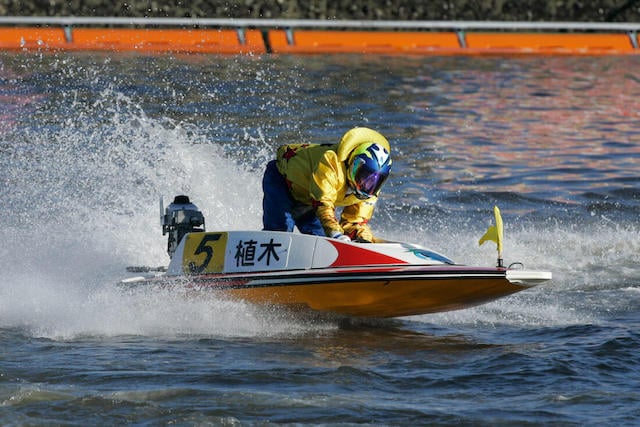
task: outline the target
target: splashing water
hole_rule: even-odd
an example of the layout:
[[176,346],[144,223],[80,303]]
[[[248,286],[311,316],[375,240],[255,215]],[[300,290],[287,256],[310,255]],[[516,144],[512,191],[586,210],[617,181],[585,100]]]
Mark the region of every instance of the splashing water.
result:
[[[7,106],[0,142],[0,197],[6,222],[0,231],[3,266],[0,276],[0,323],[9,326],[20,325],[46,336],[148,334],[163,331],[241,335],[301,327],[299,323],[275,320],[265,327],[259,313],[241,303],[212,300],[198,302],[168,295],[124,295],[112,287],[127,265],[166,265],[166,241],[160,233],[158,199],[187,193],[205,214],[207,229],[260,229],[261,170],[279,143],[306,141],[304,127],[312,129],[318,142],[334,142],[346,128],[358,123],[376,127],[377,114],[391,121],[380,129],[395,143],[394,171],[371,225],[386,238],[424,244],[466,265],[492,265],[495,261],[494,248],[476,245],[489,222],[493,203],[501,206],[506,224],[505,261],[523,261],[527,267],[554,271],[554,285],[463,312],[420,317],[425,322],[552,324],[591,322],[601,313],[571,293],[593,291],[613,310],[626,308],[626,292],[602,293],[637,286],[638,230],[633,221],[638,210],[637,193],[626,184],[632,174],[634,159],[626,158],[620,180],[609,167],[621,154],[615,146],[611,159],[600,153],[598,163],[589,163],[591,154],[580,157],[583,141],[562,148],[552,175],[560,175],[570,163],[604,165],[602,185],[623,185],[600,193],[585,193],[581,184],[544,181],[549,172],[544,162],[527,163],[527,159],[540,157],[539,147],[513,137],[504,123],[493,131],[508,142],[500,149],[483,134],[480,117],[496,123],[495,110],[483,105],[493,95],[472,76],[441,68],[433,76],[446,76],[438,83],[408,74],[417,65],[426,76],[434,69],[411,60],[397,75],[384,75],[375,60],[335,59],[335,69],[357,69],[358,73],[326,76],[326,63],[311,59],[304,65],[285,58],[286,67],[271,61],[230,60],[209,64],[199,57],[168,60],[157,58],[117,58],[81,55],[60,57],[8,58],[1,71],[2,91]],[[537,86],[549,86],[549,75],[532,76],[534,95],[512,117],[518,136],[531,126],[530,110],[546,118],[550,113],[540,102]],[[372,76],[387,80],[387,94],[370,94],[391,111],[372,111],[364,93],[347,89]],[[522,69],[515,63],[482,74],[489,81]],[[562,108],[571,111],[572,88],[564,89]],[[329,82],[337,91],[325,93],[316,88],[316,81]],[[388,101],[402,98],[412,113],[407,114]],[[626,127],[614,139],[621,143],[635,129]],[[327,130],[325,113],[333,116],[335,130]],[[589,140],[599,137],[599,127],[589,128]],[[548,147],[547,134],[533,133]],[[442,126],[448,137],[445,143],[437,134]],[[187,84],[182,75],[194,76]],[[557,301],[559,291],[568,296]],[[417,114],[426,105],[425,117]],[[492,63],[479,60],[488,69]],[[472,141],[472,151],[463,141]]]
[[66,119],[59,127],[36,127],[5,136],[3,155],[3,205],[11,207],[1,237],[6,244],[0,248],[3,264],[0,280],[0,323],[4,326],[23,326],[37,336],[70,338],[77,335],[164,334],[262,334],[266,329],[276,334],[283,331],[272,325],[264,326],[258,314],[245,304],[211,299],[196,301],[169,294],[126,295],[113,286],[128,264],[162,265],[167,263],[166,243],[160,232],[158,201],[161,195],[189,194],[205,213],[209,229],[255,228],[259,226],[260,198],[245,196],[246,188],[260,188],[259,176],[248,168],[228,159],[221,146],[208,143],[205,136],[187,123],[150,118],[129,98],[117,92],[103,91],[91,108],[101,110],[102,119],[96,123],[88,122],[88,110]]

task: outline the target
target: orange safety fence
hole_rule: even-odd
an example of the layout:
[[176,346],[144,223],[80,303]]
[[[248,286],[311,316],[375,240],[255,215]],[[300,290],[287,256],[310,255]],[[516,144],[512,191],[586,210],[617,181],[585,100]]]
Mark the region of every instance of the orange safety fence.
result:
[[17,27],[10,27],[8,28],[0,28],[0,49],[52,49],[61,48],[66,45],[65,31],[61,28],[39,28]]
[[288,40],[286,31],[281,30],[273,30],[268,32],[271,49],[273,53],[424,53],[460,52],[460,45],[456,33],[452,32],[379,32],[335,31],[297,31],[290,33]]
[[241,34],[235,30],[209,29],[118,29],[76,28],[66,34],[62,28],[55,29],[19,27],[17,28],[0,28],[0,49],[48,49],[135,51],[164,52],[164,51],[181,52],[223,53],[227,54],[246,53],[265,53],[265,47],[260,30],[246,30]]
[[640,54],[638,34],[616,33],[522,33],[518,32],[386,31],[287,30],[273,29],[268,30],[248,29],[154,29],[102,28],[0,27],[0,50],[93,50],[243,54],[253,53],[260,54],[269,52],[283,54],[344,53],[452,55],[477,54],[543,54],[547,55],[570,54],[596,55],[619,54]]
[[236,30],[200,29],[181,30],[177,29],[112,29],[78,28],[73,31],[73,39],[70,48],[88,50],[94,49],[103,50],[130,50],[159,52],[164,51],[187,52],[220,53],[232,54],[237,53],[264,53],[265,49],[260,32],[256,30],[248,30],[244,33],[245,43],[243,44]]
[[496,52],[511,53],[563,54],[616,54],[633,53],[634,49],[630,37],[626,34],[574,34],[560,33],[556,34],[544,33],[466,33],[466,40],[467,48],[477,53],[492,53]]

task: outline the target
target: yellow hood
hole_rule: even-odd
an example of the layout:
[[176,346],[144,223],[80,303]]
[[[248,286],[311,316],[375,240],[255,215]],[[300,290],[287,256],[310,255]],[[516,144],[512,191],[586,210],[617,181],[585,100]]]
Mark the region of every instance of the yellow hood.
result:
[[364,127],[357,127],[350,130],[344,134],[339,144],[337,145],[336,152],[340,161],[345,161],[348,159],[349,155],[355,148],[364,143],[370,142],[380,144],[390,152],[390,144],[384,136],[374,130]]

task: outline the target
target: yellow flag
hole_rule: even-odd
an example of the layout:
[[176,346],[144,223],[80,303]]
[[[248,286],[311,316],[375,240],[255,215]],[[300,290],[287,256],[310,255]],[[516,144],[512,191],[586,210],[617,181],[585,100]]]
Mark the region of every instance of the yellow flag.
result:
[[487,241],[494,241],[497,245],[498,253],[501,254],[502,252],[503,230],[503,224],[499,208],[494,205],[495,225],[490,226],[485,234],[481,237],[479,241],[479,245],[481,245]]

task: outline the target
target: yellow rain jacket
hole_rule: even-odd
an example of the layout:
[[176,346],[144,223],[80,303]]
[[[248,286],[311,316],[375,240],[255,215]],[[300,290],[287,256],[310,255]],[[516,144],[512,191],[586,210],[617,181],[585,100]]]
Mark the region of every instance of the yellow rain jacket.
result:
[[[280,172],[285,178],[293,198],[301,204],[313,206],[327,236],[339,233],[374,242],[374,238],[367,223],[372,216],[377,197],[373,197],[363,200],[358,198],[352,193],[347,180],[347,162],[352,151],[361,144],[371,142],[380,144],[390,152],[390,145],[386,138],[379,133],[368,128],[360,127],[347,132],[338,144],[332,145],[306,144],[290,144],[279,147],[277,154],[277,165]],[[336,217],[337,206],[344,207],[339,222]]]

